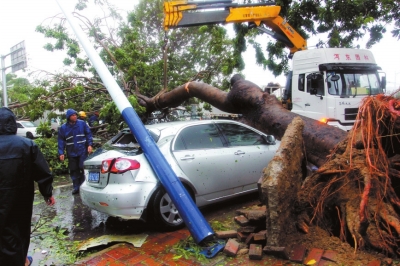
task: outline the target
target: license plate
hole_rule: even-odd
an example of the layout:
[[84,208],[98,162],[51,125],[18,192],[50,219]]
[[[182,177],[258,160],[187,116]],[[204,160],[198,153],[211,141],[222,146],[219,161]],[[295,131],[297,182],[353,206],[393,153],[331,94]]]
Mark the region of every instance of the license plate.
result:
[[88,182],[89,180],[89,182],[93,182],[98,183],[99,181],[100,173],[98,172],[89,172]]

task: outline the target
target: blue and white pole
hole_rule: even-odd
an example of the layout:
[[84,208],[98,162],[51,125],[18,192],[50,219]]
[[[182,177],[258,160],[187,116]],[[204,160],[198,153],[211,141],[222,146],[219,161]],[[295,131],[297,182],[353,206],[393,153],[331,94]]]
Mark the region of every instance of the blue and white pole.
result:
[[107,68],[77,23],[73,19],[72,15],[65,12],[61,4],[56,0],[57,3],[64,14],[88,56],[93,64],[125,121],[136,138],[144,152],[145,155],[157,176],[171,198],[195,241],[199,243],[213,239],[214,233],[210,226],[203,216],[182,184],[162,154],[152,138],[149,134],[135,111]]

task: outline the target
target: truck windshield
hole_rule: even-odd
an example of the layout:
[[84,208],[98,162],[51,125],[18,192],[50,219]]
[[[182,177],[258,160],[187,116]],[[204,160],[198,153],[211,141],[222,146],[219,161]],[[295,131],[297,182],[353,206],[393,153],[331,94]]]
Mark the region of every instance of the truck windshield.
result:
[[[332,95],[338,95],[342,97],[373,95],[384,93],[380,86],[379,75],[375,72],[353,72],[355,73],[347,72],[336,72],[334,73],[328,73],[326,80],[328,93]],[[338,81],[333,81],[331,80],[334,75],[340,76]]]

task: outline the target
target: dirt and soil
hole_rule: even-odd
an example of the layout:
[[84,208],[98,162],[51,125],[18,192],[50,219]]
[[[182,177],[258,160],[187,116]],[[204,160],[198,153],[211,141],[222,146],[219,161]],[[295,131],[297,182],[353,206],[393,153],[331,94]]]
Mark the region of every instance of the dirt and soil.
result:
[[[309,251],[313,248],[317,248],[325,250],[331,250],[337,252],[336,259],[336,264],[331,265],[360,265],[358,266],[367,265],[373,261],[380,261],[382,265],[400,265],[400,260],[391,258],[382,253],[373,250],[363,249],[357,249],[346,242],[342,242],[340,238],[317,226],[310,226],[307,234],[300,231],[287,235],[285,240],[286,246],[290,251],[295,245],[302,245]],[[244,210],[259,209],[261,205],[257,198],[249,202],[247,206],[245,205],[235,211],[236,213],[241,212]],[[233,218],[234,214],[229,215],[229,212],[224,214],[228,220],[225,224],[231,226],[231,229],[238,229],[240,226],[233,222]],[[219,214],[217,212],[214,217],[218,217]],[[220,222],[225,223],[221,219]],[[220,218],[225,216],[219,216]]]

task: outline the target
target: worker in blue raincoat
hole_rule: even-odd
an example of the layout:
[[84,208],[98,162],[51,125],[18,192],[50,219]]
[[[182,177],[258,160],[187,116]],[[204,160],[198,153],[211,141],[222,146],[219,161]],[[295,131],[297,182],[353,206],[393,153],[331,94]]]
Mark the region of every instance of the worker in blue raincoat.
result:
[[39,190],[47,205],[51,206],[55,204],[55,200],[52,194],[53,190],[53,176],[45,159],[38,146],[32,140],[16,135],[17,129],[16,117],[10,109],[3,107],[0,110],[0,266],[22,266],[29,262],[27,255],[30,242],[31,229],[32,209],[34,198],[34,182],[37,182]]
[[85,181],[83,166],[84,161],[92,151],[93,140],[91,131],[88,125],[83,121],[79,119],[76,111],[72,109],[68,109],[66,113],[67,122],[60,127],[58,134],[58,152],[60,160],[62,161],[66,158],[64,153],[65,149],[68,160],[68,166],[73,185],[73,189],[72,194],[78,194],[80,186]]

